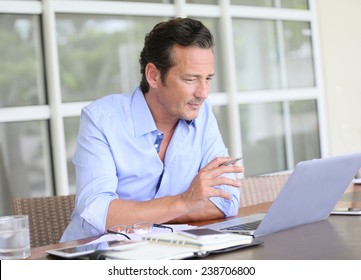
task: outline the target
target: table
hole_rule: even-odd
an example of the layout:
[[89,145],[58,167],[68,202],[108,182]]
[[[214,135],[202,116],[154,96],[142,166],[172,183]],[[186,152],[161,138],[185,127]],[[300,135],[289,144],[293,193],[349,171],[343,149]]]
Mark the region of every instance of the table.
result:
[[[279,232],[260,237],[260,239],[265,242],[261,245],[227,253],[214,255],[209,255],[206,259],[211,259],[236,260],[240,259],[249,260],[264,260],[268,259],[283,260],[316,260],[321,259],[330,260],[334,259],[341,260],[356,259],[361,260],[361,216],[341,216],[331,215],[328,219]],[[88,238],[75,241],[49,245],[32,249],[30,259],[54,259],[56,258],[46,254],[46,250],[84,244],[96,238]],[[361,208],[361,185],[351,185],[340,200],[337,206]],[[243,216],[259,212],[266,212],[271,205],[271,201],[254,205],[240,208],[238,216]],[[221,219],[194,223],[196,225],[203,225],[219,221]]]

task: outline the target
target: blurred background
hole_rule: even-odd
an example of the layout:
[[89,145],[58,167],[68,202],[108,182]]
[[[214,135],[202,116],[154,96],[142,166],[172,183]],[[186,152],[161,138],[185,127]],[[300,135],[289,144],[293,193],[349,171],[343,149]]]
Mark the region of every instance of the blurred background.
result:
[[250,176],[291,170],[299,161],[361,151],[361,32],[361,0],[199,0],[83,1],[46,0],[6,1],[0,0],[0,216],[11,214],[11,199],[15,197],[35,197],[75,193],[75,176],[72,159],[75,148],[81,108],[96,99],[111,93],[128,93],[139,84],[140,78],[138,58],[143,45],[144,37],[156,23],[178,16],[199,19],[211,30],[215,38],[216,73],[209,98],[215,112],[222,135],[231,155],[244,157],[245,176]]

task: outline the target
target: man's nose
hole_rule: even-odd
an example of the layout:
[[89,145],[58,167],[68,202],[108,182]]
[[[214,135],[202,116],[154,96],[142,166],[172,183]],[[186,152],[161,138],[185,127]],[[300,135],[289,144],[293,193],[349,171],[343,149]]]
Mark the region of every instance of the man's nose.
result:
[[206,99],[208,97],[209,91],[209,86],[208,81],[203,81],[205,82],[200,82],[197,88],[197,90],[195,96],[198,98],[202,99]]

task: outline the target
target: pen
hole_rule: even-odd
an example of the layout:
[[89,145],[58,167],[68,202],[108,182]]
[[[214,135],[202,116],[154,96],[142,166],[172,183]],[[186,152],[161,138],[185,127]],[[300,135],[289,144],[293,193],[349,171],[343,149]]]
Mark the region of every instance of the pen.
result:
[[220,166],[228,166],[233,164],[242,159],[244,158],[242,157],[238,157],[240,158],[236,158],[225,162],[219,165]]

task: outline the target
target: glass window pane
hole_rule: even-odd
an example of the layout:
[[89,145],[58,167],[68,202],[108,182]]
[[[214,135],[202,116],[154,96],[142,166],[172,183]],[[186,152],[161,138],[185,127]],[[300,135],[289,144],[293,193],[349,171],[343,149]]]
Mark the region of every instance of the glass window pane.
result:
[[41,41],[39,28],[40,24],[39,20],[39,16],[25,15],[20,15],[0,14],[0,59],[1,63],[0,70],[0,107],[11,106],[21,106],[28,105],[45,104],[43,68]]
[[287,85],[289,88],[302,87],[310,87],[315,86],[315,82],[313,62],[313,55],[311,37],[311,30],[310,23],[291,21],[283,22],[284,32],[284,38],[287,73]]
[[285,133],[283,121],[282,107],[281,103],[256,103],[258,104],[239,105],[240,112],[241,130],[243,154],[245,170],[245,176],[250,176],[279,171],[287,169],[286,163],[285,144],[284,137]]
[[62,98],[64,102],[74,101],[93,100],[110,93],[130,92],[139,84],[140,80],[139,54],[143,46],[145,34],[149,32],[155,24],[166,19],[154,17],[134,17],[126,16],[122,17],[87,15],[65,15],[61,14],[57,16],[57,27],[62,93]]
[[305,10],[309,9],[308,0],[281,0],[281,7],[284,8],[300,9]]
[[280,88],[280,69],[278,56],[275,21],[263,20],[233,19],[233,31],[236,66],[237,88],[238,91],[269,89]]
[[271,0],[231,0],[231,4],[234,5],[256,6],[265,7],[278,7],[296,9],[308,9],[308,0],[277,0],[279,1]]
[[[165,3],[165,4],[169,3],[173,3],[175,1],[173,0],[106,0],[109,1],[119,1],[117,2],[121,1],[132,2],[151,3]],[[81,1],[103,1],[101,0],[78,0]],[[68,0],[57,0],[60,1],[70,1]]]
[[77,141],[77,137],[79,126],[79,117],[73,117],[69,118],[65,118],[64,121],[65,138],[66,144],[66,149],[67,165],[68,175],[69,187],[70,193],[75,193],[76,189],[76,179],[74,166],[72,160],[76,147]]
[[295,164],[301,161],[315,158],[319,158],[321,156],[320,145],[319,132],[319,128],[317,114],[317,105],[316,101],[312,100],[308,100],[306,101],[298,101],[290,102],[291,120],[292,132],[292,136],[294,159]]
[[218,0],[186,0],[187,3],[196,4],[218,4]]
[[271,7],[273,7],[273,4],[274,0],[231,0],[231,4],[233,5],[237,5],[254,6]]
[[[284,36],[281,40],[277,40],[277,28],[276,21],[257,20],[233,19],[237,83],[237,91],[258,90],[284,88],[311,87],[315,85],[315,77],[313,63],[313,56],[310,25],[309,23],[292,21],[282,22],[283,32]],[[284,69],[281,69],[280,55],[284,60]],[[286,50],[281,54],[280,49]],[[283,44],[284,48],[278,45]]]
[[0,215],[6,215],[11,214],[11,199],[17,197],[36,197],[40,196],[53,195],[53,184],[51,174],[51,170],[48,131],[48,125],[47,121],[32,121],[28,122],[0,123],[0,128]]

